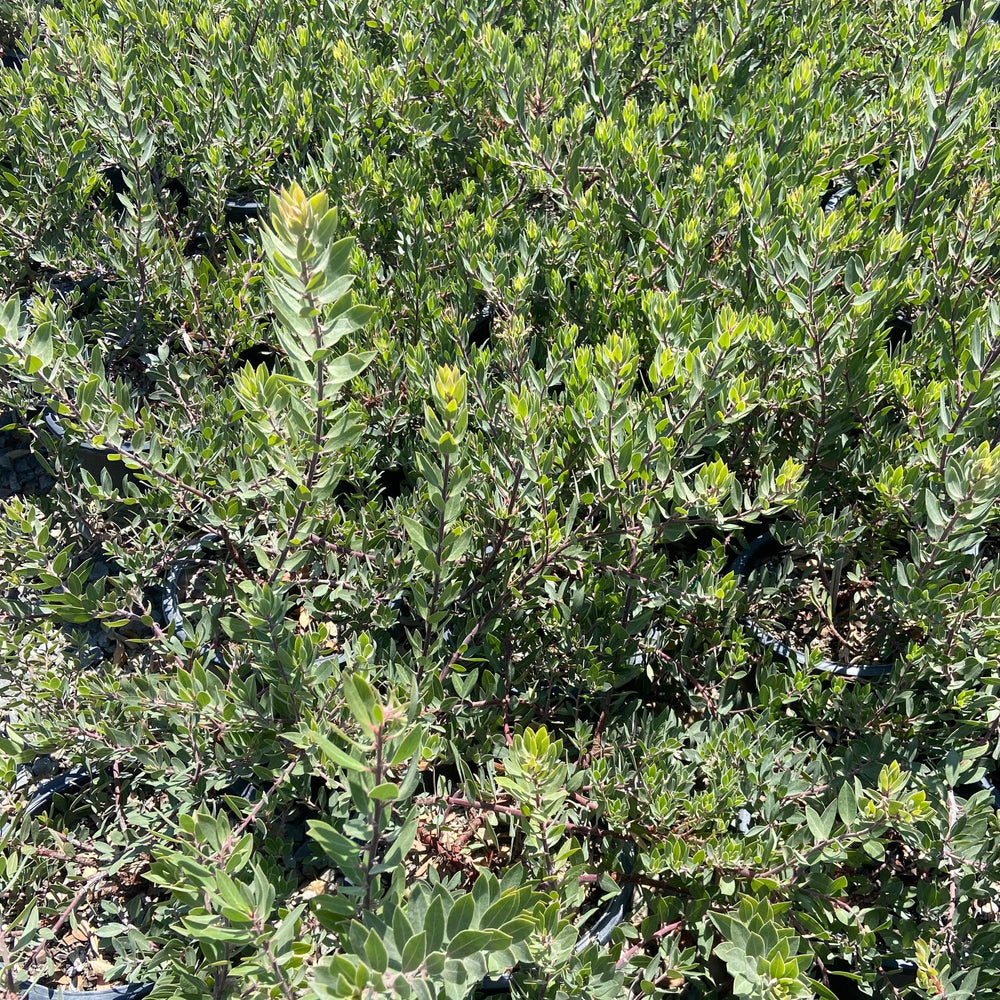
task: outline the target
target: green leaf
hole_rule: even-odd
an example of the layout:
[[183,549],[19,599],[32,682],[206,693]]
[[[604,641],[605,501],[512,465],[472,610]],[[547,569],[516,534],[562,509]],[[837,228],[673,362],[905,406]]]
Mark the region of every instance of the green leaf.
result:
[[[840,1000],[837,993],[813,979],[807,977],[806,981],[813,991],[816,997],[821,998],[821,1000]],[[846,978],[853,979],[859,982],[863,982],[862,977],[850,976],[838,971],[831,974],[836,976],[838,980]]]
[[428,953],[437,952],[444,944],[446,921],[443,904],[440,896],[436,895],[427,910],[425,915],[423,929],[426,936]]
[[359,726],[364,730],[370,733],[377,728],[374,716],[374,710],[376,702],[374,691],[365,679],[357,674],[350,674],[343,678],[343,688],[345,699],[351,712]]
[[373,930],[368,934],[365,944],[365,954],[371,968],[380,973],[384,973],[388,966],[388,955],[380,933]]
[[390,766],[398,766],[414,757],[421,749],[424,738],[424,727],[418,726],[409,730],[394,749],[390,761]]
[[426,953],[426,934],[423,930],[408,939],[402,950],[401,967],[403,972],[411,972],[418,968],[423,961]]
[[851,782],[844,782],[841,787],[838,793],[837,806],[841,820],[847,828],[851,827],[857,815],[857,802]]
[[355,305],[335,316],[335,317],[324,329],[324,342],[328,346],[366,326],[375,312],[375,308],[365,305]]
[[510,938],[498,931],[487,931],[475,929],[467,929],[459,932],[453,937],[447,948],[448,959],[460,960],[472,955],[482,954],[487,951],[502,950],[510,944]]
[[805,806],[805,818],[810,831],[817,842],[822,841],[826,839],[826,834],[821,817],[815,810],[808,806]]
[[807,311],[807,304],[805,298],[787,287],[783,290],[796,313],[803,314]]
[[862,848],[869,856],[878,861],[884,860],[885,854],[885,849],[883,844],[873,836],[864,840],[862,844]]
[[449,536],[450,547],[447,558],[449,562],[459,562],[471,546],[473,539],[473,533],[471,529],[465,529],[457,535],[453,534]]
[[362,431],[362,426],[359,420],[352,414],[344,409],[329,416],[326,423],[326,430],[323,442],[326,454],[351,447],[359,438]]
[[246,833],[239,840],[225,864],[225,871],[230,874],[238,873],[250,862],[254,849],[254,837],[252,833]]
[[308,820],[307,829],[309,835],[319,846],[328,857],[347,873],[358,869],[358,860],[361,849],[359,844],[325,822],[317,820]]
[[938,528],[944,527],[947,523],[947,519],[943,514],[941,510],[937,499],[933,492],[928,488],[924,492],[925,507],[931,526]]
[[437,541],[436,536],[431,529],[425,526],[411,517],[404,515],[401,518],[415,552],[432,552],[436,549]]
[[341,895],[320,894],[310,901],[312,910],[315,914],[318,921],[324,928],[336,932],[340,932],[344,925],[354,916],[355,907],[351,900]]
[[216,941],[237,946],[244,946],[250,944],[253,939],[252,931],[241,928],[228,927],[221,923],[222,918],[212,914],[199,915],[191,914],[181,918],[181,923],[185,930],[196,938],[212,941]]
[[5,339],[9,342],[17,343],[20,324],[20,298],[15,295],[7,299],[0,311],[0,323],[3,327]]
[[440,568],[436,558],[437,540],[436,536],[432,531],[409,516],[403,515],[402,520],[410,540],[415,555],[422,566],[430,573],[438,573]]
[[445,989],[445,997],[449,1000],[463,1000],[467,997],[470,986],[477,978],[481,978],[481,973],[477,976],[477,969],[470,970],[464,961],[450,958],[446,961],[440,977]]
[[954,464],[949,463],[945,470],[945,487],[947,495],[956,503],[960,503],[967,498],[968,484],[964,482],[959,469]]
[[335,389],[361,374],[368,366],[375,357],[375,352],[365,352],[361,354],[348,353],[332,359],[327,359],[324,363],[324,378],[329,387]]
[[392,871],[399,865],[412,848],[419,821],[418,811],[414,808],[407,816],[406,820],[402,822],[395,836],[380,865],[375,866],[375,871]]
[[367,764],[353,757],[335,744],[328,738],[321,733],[314,731],[309,733],[309,737],[313,740],[327,759],[351,771],[362,772],[367,770]]
[[129,929],[123,924],[114,921],[102,924],[94,929],[96,936],[103,939],[116,937],[126,932]]
[[458,898],[454,903],[448,917],[447,929],[449,938],[454,938],[459,932],[470,927],[473,921],[475,912],[475,900],[471,893],[466,893]]

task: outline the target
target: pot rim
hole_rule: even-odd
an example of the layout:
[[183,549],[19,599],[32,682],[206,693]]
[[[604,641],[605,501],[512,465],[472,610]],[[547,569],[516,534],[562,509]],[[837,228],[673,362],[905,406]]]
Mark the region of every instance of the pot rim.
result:
[[107,985],[90,990],[83,990],[66,987],[50,987],[35,983],[20,982],[15,987],[21,991],[21,1000],[140,1000],[148,995],[154,988],[155,984],[151,982],[128,982],[116,985]]
[[[853,664],[843,664],[824,657],[813,664],[807,652],[791,646],[767,630],[747,614],[740,619],[740,623],[753,637],[757,642],[777,656],[802,667],[812,667],[830,675],[860,680],[881,679],[891,674],[898,660]],[[740,582],[745,583],[763,549],[776,543],[769,530],[765,531],[747,544],[731,563],[730,568]]]

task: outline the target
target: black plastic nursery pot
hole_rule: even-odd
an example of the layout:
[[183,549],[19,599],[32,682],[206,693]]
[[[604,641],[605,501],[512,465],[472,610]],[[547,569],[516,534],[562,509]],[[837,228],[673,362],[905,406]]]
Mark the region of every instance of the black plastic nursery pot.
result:
[[[149,982],[106,984],[82,989],[69,986],[22,982],[19,978],[13,985],[21,1000],[140,1000],[152,991],[154,984]],[[93,773],[86,768],[77,767],[61,775],[39,782],[34,794],[24,809],[24,816],[35,816],[47,810],[55,801],[58,796],[67,796],[83,790],[93,781]],[[15,788],[22,787],[30,781],[30,768],[20,768]],[[4,840],[13,828],[13,822],[8,822],[0,833],[0,841]],[[0,991],[7,986],[4,969],[0,966]],[[73,979],[68,973],[65,978]]]
[[[885,958],[880,959],[876,969],[889,989],[882,989],[877,981],[875,994],[860,991],[856,982],[849,977],[832,975],[829,988],[842,1000],[854,1000],[861,997],[885,997],[898,995],[898,991],[916,980],[917,963],[913,958]],[[769,532],[765,532],[749,542],[730,564],[732,570],[745,586],[752,573],[784,551]],[[850,664],[824,658],[812,663],[815,668],[833,675],[864,680],[874,680],[887,677],[895,667],[895,660],[874,661]],[[802,666],[810,665],[808,651],[789,644],[752,618],[747,617],[742,620],[743,626],[759,644],[781,658]],[[963,800],[985,791],[989,793],[993,809],[1000,812],[1000,789],[987,774],[978,780],[955,786],[954,793]],[[740,833],[746,835],[752,830],[753,814],[741,808],[736,824]]]
[[[885,1000],[899,995],[898,991],[915,982],[918,965],[915,959],[882,957],[874,968],[879,975],[874,984],[874,992],[865,992],[854,977],[861,971],[842,959],[834,963],[827,963],[830,990],[841,1000]],[[1000,791],[989,777],[984,777],[978,781],[954,787],[954,791],[959,798],[968,798],[984,790],[990,793],[994,810],[1000,811]],[[739,810],[733,826],[741,835],[749,834],[753,826],[753,815],[745,808]]]
[[44,469],[31,449],[31,434],[21,426],[20,416],[12,411],[0,413],[0,501],[16,496],[40,496],[50,491],[55,484],[55,479]]
[[[40,781],[32,797],[24,809],[24,816],[33,817],[47,810],[53,803],[57,796],[67,796],[88,786],[93,780],[93,773],[86,768],[76,767],[60,775]],[[14,786],[15,791],[23,789],[31,780],[32,768],[23,766],[18,768],[18,776]],[[0,831],[0,841],[12,830],[12,822],[8,822]]]
[[913,339],[913,316],[907,308],[899,307],[884,324],[887,348],[890,354],[896,353],[903,344]]
[[986,531],[985,536],[966,550],[966,554],[976,556],[984,564],[991,561],[1000,562],[1000,533],[994,528]]
[[[110,196],[104,207],[116,210],[120,217],[124,217],[128,210],[129,186],[126,180],[126,171],[120,164],[112,163],[102,167],[99,172],[107,184]],[[162,172],[154,168],[148,175],[153,184],[154,196],[158,199],[172,199],[181,215],[185,212],[190,202],[189,194],[182,182],[176,178],[163,176]]]
[[857,195],[858,189],[854,183],[849,181],[839,183],[831,182],[821,198],[819,203],[825,215],[829,215],[843,205],[848,198]]
[[[942,13],[941,22],[945,26],[957,28],[965,21],[969,14],[972,0],[956,0],[946,6]],[[996,6],[988,19],[996,23],[1000,23],[1000,6]]]
[[[254,196],[244,196],[236,195],[226,200],[223,206],[223,219],[229,226],[241,226],[267,215],[267,203]],[[184,255],[189,256],[201,255],[212,252],[220,241],[220,235],[207,228],[199,228],[184,244]]]
[[[108,985],[87,989],[77,989],[68,987],[15,983],[15,989],[19,991],[19,1000],[141,1000],[152,992],[155,983],[126,983],[118,985]],[[2,968],[0,968],[0,989],[5,988]]]
[[266,216],[268,212],[268,205],[267,200],[251,193],[241,193],[237,192],[230,196],[224,204],[223,212],[225,221],[232,225],[243,224]]
[[[596,913],[584,919],[579,929],[579,936],[574,951],[580,953],[593,943],[602,948],[608,944],[615,928],[630,916],[633,908],[635,884],[630,881],[625,881],[618,892],[600,906]],[[511,994],[516,974],[512,972],[496,977],[486,976],[475,989],[473,997],[485,997]],[[623,858],[623,874],[627,876],[632,873],[635,857],[634,852],[630,847]]]
[[[166,573],[162,606],[163,617],[167,625],[173,627],[174,635],[186,642],[188,635],[181,609],[183,602],[181,591],[185,588],[184,575],[196,567],[217,563],[224,555],[223,541],[219,535],[205,534],[182,546]],[[588,911],[583,918],[576,948],[578,952],[593,944],[602,947],[608,944],[615,928],[629,917],[632,910],[635,890],[634,881],[624,881],[617,893],[600,904],[596,911]],[[476,995],[489,996],[510,994],[515,977],[513,972],[496,977],[486,977],[476,988]],[[226,794],[237,795],[251,801],[256,800],[261,792],[254,781],[234,776],[233,782],[226,790]],[[404,595],[399,595],[390,604],[400,621],[399,628],[405,628],[407,613]],[[227,664],[220,650],[205,647],[203,654],[210,657],[217,667],[224,668]],[[622,868],[625,875],[631,874],[635,858],[634,851],[630,846],[623,855]],[[339,654],[341,665],[346,663],[345,655]],[[446,633],[445,642],[451,638]]]
[[[183,642],[187,642],[189,638],[181,605],[187,602],[182,592],[190,588],[191,581],[186,578],[200,569],[209,568],[219,563],[225,556],[225,546],[221,535],[207,533],[187,543],[179,549],[168,567],[165,577],[161,602],[161,611],[165,625],[173,628],[174,635]],[[203,657],[207,657],[214,667],[222,671],[228,670],[228,662],[220,649],[213,644],[206,644],[201,651]],[[326,660],[336,656],[342,667],[346,665],[346,655],[342,652],[321,659]]]
[[6,70],[20,70],[26,58],[25,54],[17,44],[4,42],[0,44],[0,66]]
[[487,301],[479,309],[473,318],[468,335],[470,344],[477,347],[484,347],[489,343],[496,314],[493,304]]
[[867,984],[870,992],[862,989],[860,983],[852,977],[859,974],[858,970],[843,959],[826,964],[829,977],[828,989],[840,1000],[888,1000],[892,996],[899,996],[898,992],[916,980],[917,962],[907,959],[883,959],[876,970],[879,974],[873,984]]
[[[579,953],[591,944],[603,947],[607,945],[615,928],[630,916],[633,908],[635,885],[632,881],[624,881],[618,893],[605,902],[592,917],[586,920],[580,928],[580,935],[574,950]],[[630,846],[623,857],[623,875],[630,876],[634,870],[635,856],[634,850]]]
[[[76,458],[80,466],[93,476],[96,481],[101,482],[104,471],[109,474],[113,487],[120,491],[131,471],[123,459],[135,453],[130,444],[124,443],[117,449],[100,447],[79,441],[76,445]],[[42,416],[45,429],[56,438],[65,441],[67,433],[57,414],[52,409],[46,409]],[[148,445],[141,450],[148,452]]]
[[[217,562],[222,558],[224,549],[221,536],[214,534],[206,534],[182,546],[168,568],[165,578],[161,605],[163,618],[167,626],[172,626],[176,637],[183,642],[189,640],[181,607],[183,602],[182,593],[189,582],[186,578],[193,570],[208,563]],[[202,649],[203,656],[209,656],[212,664],[223,672],[227,667],[227,662],[219,648],[207,646]]]
[[108,284],[115,280],[113,275],[95,272],[88,273],[79,277],[47,267],[39,267],[25,277],[26,287],[20,291],[22,323],[26,317],[32,301],[35,297],[51,295],[55,300],[72,306],[72,314],[76,319],[96,311],[106,294]]
[[[99,616],[86,620],[70,616],[62,616],[52,604],[46,604],[49,596],[66,592],[66,574],[78,572],[84,564],[87,568],[87,576],[82,582],[85,587],[116,576],[121,572],[121,567],[99,543],[92,542],[75,553],[69,562],[60,583],[53,584],[42,589],[17,587],[7,592],[8,599],[14,600],[21,613],[35,615],[40,614],[47,605],[50,609],[47,613],[54,619],[65,638],[64,653],[83,669],[88,669],[99,663],[109,661],[129,649],[131,641],[149,639],[152,631],[142,623],[140,608],[133,608],[131,616],[111,627]],[[10,495],[4,488],[4,477],[0,468],[0,501]],[[4,708],[3,690],[10,685],[5,681],[0,683],[0,709]],[[0,433],[0,467],[3,460],[2,435]],[[115,514],[112,510],[108,520],[113,522]]]
[[255,369],[263,365],[268,372],[273,372],[280,355],[278,350],[272,345],[265,342],[259,342],[241,350],[236,356],[236,362],[241,367],[249,363]]
[[[761,621],[759,616],[747,616],[742,619],[741,624],[757,643],[778,657],[803,667],[812,666],[821,671],[835,676],[868,680],[887,677],[891,673],[898,658],[905,650],[905,641],[892,628],[891,620],[886,616],[881,624],[880,637],[885,641],[880,645],[881,655],[867,659],[852,657],[853,662],[827,657],[812,660],[806,647],[797,641],[796,632],[820,634],[821,612],[815,608],[816,628],[792,629],[787,634],[779,634],[775,628]],[[730,567],[746,589],[753,573],[785,553],[768,531],[751,541],[733,561]],[[844,639],[832,615],[825,634],[829,639],[831,631],[838,642]],[[841,594],[835,594],[839,608]],[[863,582],[856,585],[863,589]],[[842,644],[850,647],[850,641]]]

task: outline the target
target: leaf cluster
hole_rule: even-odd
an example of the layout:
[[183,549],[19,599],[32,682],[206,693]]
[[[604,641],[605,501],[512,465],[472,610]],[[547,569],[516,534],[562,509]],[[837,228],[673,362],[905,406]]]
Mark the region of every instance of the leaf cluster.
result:
[[[61,948],[71,930],[93,950],[76,964],[177,997],[466,997],[488,990],[550,998],[645,996],[973,995],[1000,984],[996,931],[1000,498],[996,77],[1000,32],[985,1],[943,15],[940,2],[847,4],[592,0],[476,4],[262,0],[64,0],[57,6],[0,5],[0,334],[0,779],[10,790],[0,814],[0,968],[7,982],[77,977]],[[838,631],[863,629],[872,606],[893,640],[884,672],[827,668]],[[751,573],[738,554],[766,528],[775,548]],[[780,620],[801,648],[760,640]]]

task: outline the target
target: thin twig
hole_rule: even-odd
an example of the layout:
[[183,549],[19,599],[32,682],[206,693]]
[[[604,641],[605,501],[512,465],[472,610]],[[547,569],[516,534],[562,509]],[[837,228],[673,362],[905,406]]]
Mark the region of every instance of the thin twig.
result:
[[[83,899],[92,888],[108,877],[108,872],[99,872],[87,880],[81,887],[61,914],[51,930],[53,938]],[[49,942],[41,942],[31,955],[30,962],[37,963],[45,952]]]

